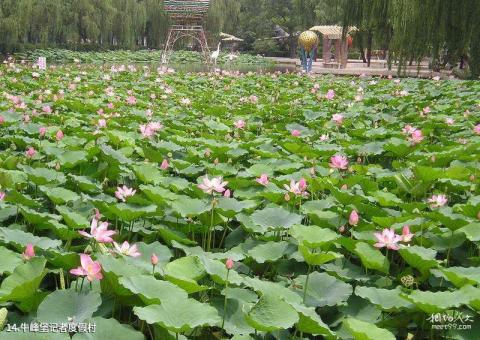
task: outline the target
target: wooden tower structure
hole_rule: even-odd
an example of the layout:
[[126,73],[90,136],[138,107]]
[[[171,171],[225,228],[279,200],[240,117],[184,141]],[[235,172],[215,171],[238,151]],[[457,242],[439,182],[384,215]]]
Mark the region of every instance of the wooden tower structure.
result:
[[200,46],[205,59],[206,61],[208,58],[210,53],[206,37],[204,26],[205,18],[210,4],[210,0],[164,0],[164,9],[171,21],[171,25],[168,31],[168,35],[162,57],[162,63],[168,63],[175,44],[179,39],[186,37],[190,37],[197,41]]

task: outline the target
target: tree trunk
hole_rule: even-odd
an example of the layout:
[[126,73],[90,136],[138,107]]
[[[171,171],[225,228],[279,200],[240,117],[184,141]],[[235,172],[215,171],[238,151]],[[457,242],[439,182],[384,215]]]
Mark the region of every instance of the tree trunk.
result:
[[372,31],[368,31],[367,40],[367,67],[370,67],[371,61],[372,47],[373,39],[373,35]]
[[296,58],[296,44],[295,35],[294,37],[293,33],[294,32],[290,33],[289,41],[290,57],[292,58]]
[[358,43],[361,55],[361,57],[363,61],[363,63],[367,63],[367,61],[364,48],[363,39],[363,33],[360,32],[357,34],[358,38]]

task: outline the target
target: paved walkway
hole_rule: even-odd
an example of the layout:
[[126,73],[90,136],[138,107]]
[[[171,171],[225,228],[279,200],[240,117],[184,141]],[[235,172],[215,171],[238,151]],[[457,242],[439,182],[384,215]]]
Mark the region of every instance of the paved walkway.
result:
[[[312,68],[312,72],[316,74],[326,74],[349,75],[360,75],[362,74],[370,76],[386,76],[390,75],[395,76],[397,75],[397,67],[392,65],[392,70],[388,70],[386,60],[372,60],[370,68],[366,66],[368,65],[361,60],[348,59],[347,68],[341,69],[334,67],[324,67],[322,59],[317,59],[317,62],[314,62]],[[452,74],[450,71],[435,72],[428,68],[428,64],[422,63],[419,69],[417,65],[412,66],[408,66],[404,74],[402,70],[402,76],[426,78],[431,78],[437,76],[444,78]],[[300,71],[301,67],[301,64],[299,59],[276,57],[267,57],[277,64],[291,66],[295,65]]]

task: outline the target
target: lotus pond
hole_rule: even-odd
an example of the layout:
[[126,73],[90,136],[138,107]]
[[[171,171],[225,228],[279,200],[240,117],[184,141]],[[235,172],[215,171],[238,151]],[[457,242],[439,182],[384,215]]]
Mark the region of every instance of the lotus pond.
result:
[[184,74],[138,66],[116,67],[65,65],[42,70],[11,62],[0,67],[0,224],[0,338],[5,339],[342,339],[480,339],[480,251],[480,83],[446,80],[311,77],[293,74]]

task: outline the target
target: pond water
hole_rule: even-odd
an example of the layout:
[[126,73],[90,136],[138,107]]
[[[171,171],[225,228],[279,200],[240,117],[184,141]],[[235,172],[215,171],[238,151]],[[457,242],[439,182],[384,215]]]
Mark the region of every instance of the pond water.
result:
[[[243,73],[253,72],[257,73],[278,72],[276,71],[285,72],[295,72],[296,70],[295,66],[291,64],[275,64],[245,64],[217,65],[217,69],[231,72],[236,71]],[[191,72],[195,73],[204,72],[208,72],[213,70],[213,65],[209,65],[202,63],[184,63],[178,64],[172,63],[167,66],[174,69],[178,72],[184,73]],[[150,65],[156,67],[161,66],[160,63],[156,65]]]

